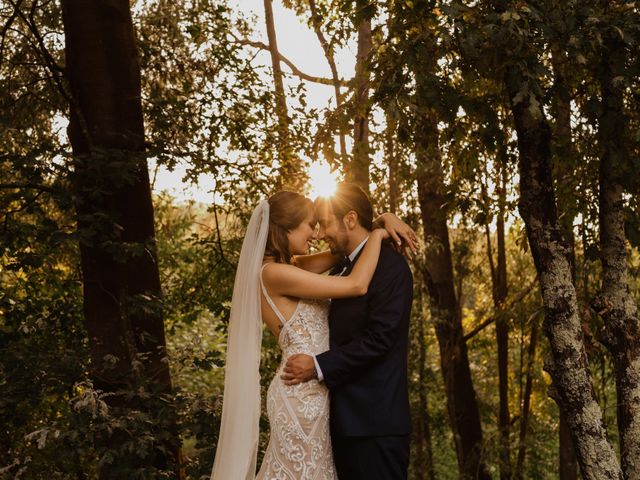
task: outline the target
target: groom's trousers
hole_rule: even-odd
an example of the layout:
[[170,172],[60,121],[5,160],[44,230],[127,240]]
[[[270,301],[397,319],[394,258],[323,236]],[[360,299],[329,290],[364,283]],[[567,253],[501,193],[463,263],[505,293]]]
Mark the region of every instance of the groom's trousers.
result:
[[335,464],[339,480],[406,480],[409,460],[409,436],[348,437],[340,436],[332,436],[332,444]]

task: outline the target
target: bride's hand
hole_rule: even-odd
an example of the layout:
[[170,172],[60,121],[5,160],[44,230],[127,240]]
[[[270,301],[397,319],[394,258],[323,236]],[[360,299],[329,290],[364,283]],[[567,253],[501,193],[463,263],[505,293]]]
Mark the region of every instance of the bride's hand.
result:
[[391,213],[384,213],[374,220],[376,224],[382,226],[395,243],[397,250],[401,250],[408,259],[412,259],[412,254],[416,256],[419,245],[417,236],[415,232],[411,227],[401,220],[395,215]]

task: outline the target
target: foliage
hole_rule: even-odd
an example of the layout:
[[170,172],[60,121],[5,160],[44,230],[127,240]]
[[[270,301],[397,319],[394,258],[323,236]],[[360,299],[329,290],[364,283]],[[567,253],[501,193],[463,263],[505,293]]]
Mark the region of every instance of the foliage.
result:
[[[247,41],[260,28],[224,0],[132,2],[144,79],[142,89],[149,159],[170,169],[186,165],[186,183],[205,173],[213,178],[211,204],[180,204],[163,192],[154,197],[157,244],[163,294],[158,307],[163,309],[175,395],[163,398],[143,385],[132,394],[140,407],[134,411],[111,409],[90,381],[91,364],[83,322],[81,281],[73,196],[69,193],[70,153],[64,130],[67,109],[64,84],[55,65],[64,66],[59,6],[55,2],[24,1],[0,6],[3,29],[0,62],[0,342],[0,449],[9,454],[0,461],[0,478],[95,478],[99,464],[121,454],[150,458],[166,419],[148,415],[168,404],[177,406],[186,474],[191,478],[208,478],[213,461],[220,419],[226,332],[234,274],[244,228],[256,200],[272,192],[277,127],[270,76]],[[535,94],[543,113],[555,122],[560,98],[571,104],[571,150],[553,143],[555,168],[564,173],[557,181],[560,210],[570,217],[576,245],[576,283],[594,386],[613,442],[617,442],[615,426],[615,389],[610,358],[598,341],[603,325],[588,305],[601,284],[598,257],[598,73],[607,35],[617,35],[627,56],[618,82],[624,87],[629,149],[626,205],[632,294],[640,300],[640,222],[638,216],[639,165],[638,50],[638,7],[628,2],[505,2],[499,14],[486,2],[403,0],[371,3],[317,1],[322,28],[333,49],[347,48],[357,36],[354,26],[363,14],[372,17],[375,43],[370,65],[373,86],[371,110],[372,196],[378,212],[390,208],[390,181],[399,186],[401,215],[420,231],[415,179],[416,165],[413,141],[418,105],[438,118],[438,145],[443,160],[457,290],[466,333],[495,316],[486,244],[486,228],[493,232],[499,206],[498,171],[506,169],[507,256],[510,299],[531,285],[529,292],[505,310],[510,328],[509,357],[511,445],[517,446],[530,337],[533,326],[542,322],[541,302],[524,230],[517,213],[517,142],[501,82],[507,65],[516,62],[528,88],[522,94]],[[449,425],[437,343],[429,315],[419,259],[414,264],[415,289],[410,350],[410,398],[415,417],[428,413],[436,478],[457,478],[457,462]],[[335,135],[349,124],[354,101],[351,87],[343,87],[344,105],[316,111],[307,105],[305,83],[288,76],[292,147],[305,159],[334,158]],[[558,411],[546,392],[551,381],[542,369],[548,345],[540,341],[531,372],[533,381],[524,478],[556,478]],[[493,324],[467,340],[484,433],[483,456],[494,473],[498,471],[497,364]],[[275,339],[265,334],[261,373],[265,390],[280,359]],[[110,428],[130,433],[124,451],[97,450],[94,439]],[[560,47],[566,54],[566,81],[559,82],[553,52]],[[284,3],[311,25],[308,2],[291,0]],[[159,478],[163,469],[150,465],[146,471],[121,472],[127,478]],[[384,156],[391,137],[399,168],[392,179]],[[263,414],[260,444],[261,456],[269,433]],[[437,67],[428,71],[423,68],[426,48]],[[423,478],[422,466],[411,464],[412,478]],[[420,411],[420,394],[425,395],[427,413]]]

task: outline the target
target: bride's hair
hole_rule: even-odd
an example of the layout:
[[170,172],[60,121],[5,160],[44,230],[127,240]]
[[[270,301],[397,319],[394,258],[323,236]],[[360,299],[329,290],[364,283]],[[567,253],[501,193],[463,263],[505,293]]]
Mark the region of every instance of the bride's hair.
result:
[[294,192],[286,191],[279,191],[273,195],[268,199],[269,207],[269,229],[265,251],[265,255],[273,256],[278,263],[291,263],[292,256],[290,252],[287,233],[296,228],[311,214],[315,215],[315,210],[314,203],[309,199],[304,196]]

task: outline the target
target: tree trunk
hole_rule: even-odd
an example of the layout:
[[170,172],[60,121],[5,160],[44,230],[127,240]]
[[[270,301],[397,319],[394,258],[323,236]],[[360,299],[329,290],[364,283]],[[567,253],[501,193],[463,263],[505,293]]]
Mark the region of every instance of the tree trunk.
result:
[[[370,160],[369,153],[369,91],[370,86],[369,59],[372,48],[372,36],[370,19],[365,18],[360,21],[358,29],[358,43],[354,82],[354,143],[353,156],[349,178],[365,190],[368,193],[370,180],[369,173]],[[358,10],[364,9],[363,1],[356,2]]]
[[430,299],[430,310],[439,345],[441,369],[444,380],[449,421],[453,436],[461,480],[473,479],[490,480],[491,476],[482,458],[483,439],[479,410],[471,373],[462,324],[461,312],[456,295],[453,267],[447,222],[448,202],[445,193],[444,175],[439,142],[438,119],[429,101],[429,94],[432,87],[426,77],[437,70],[437,52],[435,38],[424,36],[417,46],[413,73],[416,80],[414,142],[417,167],[418,199],[420,206],[426,246],[424,276]]
[[565,416],[560,409],[559,420],[559,480],[577,480],[578,476],[577,471],[577,460],[570,430]]
[[494,305],[496,313],[496,339],[498,355],[499,390],[499,400],[500,404],[499,413],[500,449],[500,480],[509,480],[511,476],[510,441],[509,383],[508,366],[509,344],[509,324],[503,307],[508,294],[505,241],[506,180],[506,154],[503,160],[499,162],[498,171],[498,177],[496,183],[498,187],[498,213],[496,221],[497,239],[497,267],[494,288]]
[[290,189],[295,191],[303,189],[305,179],[302,173],[300,163],[293,153],[289,131],[290,120],[288,114],[281,66],[272,7],[272,0],[264,0],[265,19],[271,59],[275,92],[275,110],[278,122],[278,147],[279,175],[276,185],[276,189]]
[[416,127],[416,148],[418,189],[426,246],[425,280],[429,291],[431,315],[435,326],[440,352],[441,368],[446,390],[448,415],[454,438],[461,479],[487,479],[491,478],[481,458],[482,442],[482,432],[478,407],[470,370],[466,344],[463,337],[462,324],[455,293],[452,262],[447,221],[447,213],[441,161],[438,145],[437,123],[434,118],[421,111]]
[[[508,344],[509,325],[505,316],[504,303],[508,295],[505,244],[506,175],[506,168],[504,164],[506,160],[506,151],[503,151],[497,167],[497,174],[494,181],[498,195],[498,214],[496,220],[496,231],[498,255],[497,260],[497,269],[494,259],[490,228],[490,200],[484,178],[481,179],[481,189],[483,205],[485,216],[485,232],[487,247],[487,254],[492,284],[492,296],[494,308],[495,327],[499,384],[499,408],[498,431],[500,436],[499,443],[499,468],[501,480],[508,480],[511,476],[510,444],[509,437],[510,427],[508,371]],[[483,165],[483,175],[487,174],[486,169]]]
[[[156,254],[152,204],[148,173],[144,150],[144,129],[141,102],[140,69],[128,0],[93,1],[62,0],[65,41],[66,68],[72,99],[68,132],[74,155],[74,179],[83,283],[85,323],[89,338],[95,388],[112,395],[104,398],[113,409],[145,409],[160,419],[159,404],[164,406],[163,440],[155,441],[148,456],[142,453],[122,459],[118,456],[112,464],[105,463],[100,469],[100,478],[109,478],[139,466],[169,469],[179,476],[179,441],[174,412],[171,406],[159,400],[150,407],[133,393],[142,387],[152,390],[153,395],[172,394],[172,388],[165,348],[165,337],[160,301],[160,283]],[[125,431],[116,430],[101,442],[108,449],[120,449],[122,443],[131,440]]]
[[544,330],[550,344],[551,355],[546,367],[552,378],[556,401],[566,414],[577,452],[578,461],[585,479],[622,479],[620,467],[603,425],[601,410],[595,398],[585,353],[576,294],[571,275],[571,267],[567,257],[567,246],[558,221],[553,184],[550,146],[551,132],[541,107],[541,103],[528,88],[524,77],[517,66],[507,68],[505,82],[510,101],[518,139],[520,188],[519,211],[524,222],[539,280],[546,312]]
[[426,342],[425,319],[422,314],[423,296],[422,289],[418,289],[418,293],[417,304],[420,305],[420,313],[417,320],[418,324],[418,340],[419,356],[418,360],[419,364],[418,372],[419,406],[417,414],[415,416],[415,446],[416,454],[414,460],[414,472],[421,474],[421,479],[428,480],[435,480],[432,445],[431,422],[428,409],[427,400],[426,357]]
[[[576,191],[575,153],[572,142],[570,92],[568,83],[567,66],[568,59],[563,45],[553,44],[552,49],[552,63],[554,78],[554,101],[553,108],[555,119],[552,139],[553,149],[555,153],[553,166],[555,173],[559,209],[561,210],[559,221],[563,237],[566,239],[568,248],[567,255],[570,264],[572,280],[575,288],[576,282],[575,241],[573,227],[574,218],[577,212]],[[558,430],[559,442],[559,472],[560,480],[575,480],[577,476],[577,461],[574,448],[566,418],[561,409],[559,409],[559,426]]]
[[390,115],[386,115],[385,145],[385,153],[388,167],[389,187],[389,212],[396,214],[398,206],[398,200],[399,196],[398,191],[398,160],[395,149],[395,142],[396,126],[395,122]]
[[500,403],[499,414],[500,450],[500,476],[501,480],[507,480],[511,478],[510,439],[510,421],[508,387],[508,342],[509,328],[504,311],[499,311],[496,320],[496,340],[498,351],[499,396]]
[[601,152],[600,165],[599,217],[602,272],[602,289],[593,305],[606,322],[602,341],[613,356],[617,391],[617,420],[620,439],[620,454],[625,480],[640,480],[640,322],[635,301],[629,290],[627,247],[624,226],[624,191],[623,182],[629,153],[626,146],[627,121],[624,111],[622,88],[615,78],[622,75],[627,53],[623,42],[619,40],[616,33],[608,33],[605,39],[600,82],[601,86],[602,108],[598,132]]
[[[317,37],[323,49],[325,57],[331,70],[336,102],[336,107],[338,111],[342,106],[342,98],[340,80],[334,58],[332,46],[327,41],[322,31],[322,20],[318,12],[315,0],[309,0],[312,24]],[[339,139],[341,158],[342,164],[346,166],[348,162],[348,158],[346,146],[346,137],[343,126],[341,121],[339,128]]]
[[530,407],[530,400],[532,391],[533,375],[533,368],[537,343],[538,330],[537,315],[532,316],[532,324],[529,345],[527,355],[527,370],[522,407],[522,412],[520,424],[518,452],[514,476],[518,480],[524,479],[524,465],[529,421]]
[[567,82],[567,64],[568,60],[566,52],[557,45],[552,45],[552,62],[555,94],[553,98],[553,110],[555,115],[552,135],[554,179],[556,180],[559,215],[559,222],[563,237],[566,241],[568,246],[567,257],[571,266],[572,279],[575,287],[576,282],[575,247],[573,224],[577,211],[577,205],[576,190],[580,187],[576,184],[575,153],[572,140],[571,119],[570,88]]

